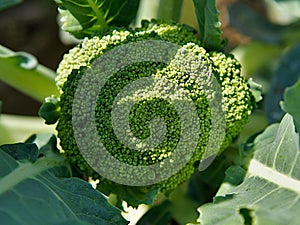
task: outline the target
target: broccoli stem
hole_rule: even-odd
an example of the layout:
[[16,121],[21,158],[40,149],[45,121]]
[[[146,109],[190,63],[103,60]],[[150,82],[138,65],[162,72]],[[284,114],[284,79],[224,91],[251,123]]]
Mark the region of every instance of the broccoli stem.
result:
[[177,22],[180,20],[180,16],[183,2],[183,0],[151,0],[153,1],[145,0],[141,0],[140,5],[140,7],[137,16],[136,22],[136,26],[140,26],[140,21],[146,19],[150,20],[154,18],[165,20],[172,20]]
[[167,20],[172,20],[178,22],[180,18],[183,1],[184,0],[160,0],[158,9],[157,16],[158,19]]
[[0,145],[2,144],[6,144],[18,142],[26,140],[28,137],[35,133],[55,133],[54,125],[48,126],[50,125],[45,125],[43,119],[37,117],[29,116],[10,115],[6,114],[1,114],[0,117]]
[[34,56],[24,52],[14,52],[0,45],[0,80],[35,99],[42,102],[46,96],[54,95],[59,95],[58,91],[55,84],[55,72],[48,68],[39,64],[38,63]]

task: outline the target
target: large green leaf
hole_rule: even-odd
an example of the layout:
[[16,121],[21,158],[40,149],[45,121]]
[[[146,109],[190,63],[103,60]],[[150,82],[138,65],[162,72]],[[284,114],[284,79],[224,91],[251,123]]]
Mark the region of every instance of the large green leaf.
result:
[[[92,188],[90,184],[78,178],[70,178],[70,171],[64,157],[56,153],[56,140],[53,136],[44,146],[45,139],[33,137],[26,143],[22,143],[0,146],[0,212],[1,224],[18,225],[28,224],[32,225],[49,224],[53,225],[60,224],[79,225],[97,224],[101,225],[128,224],[122,217],[119,210],[110,205],[107,201],[106,197]],[[40,146],[39,150],[37,145]]]
[[300,133],[300,78],[297,83],[291,87],[287,88],[286,89],[284,93],[284,102],[281,104],[284,110],[293,116],[294,120],[298,133]]
[[196,14],[199,28],[200,38],[202,44],[206,49],[213,50],[222,50],[225,44],[225,41],[221,38],[222,33],[220,28],[221,24],[218,18],[219,14],[219,12],[216,7],[216,1],[214,0],[193,0]]
[[214,199],[214,203],[205,204],[199,208],[200,216],[199,221],[204,225],[237,225],[244,224],[279,225],[295,225],[299,224],[300,218],[300,159],[299,138],[294,127],[293,119],[288,113],[279,124],[275,124],[270,126],[260,135],[255,140],[253,144],[254,156],[250,162],[246,176],[243,182],[237,186],[224,182]]
[[95,33],[100,32],[101,28],[106,28],[111,25],[122,26],[126,26],[130,24],[136,15],[139,5],[139,0],[116,0],[112,1],[102,0],[53,0],[58,4],[60,13],[62,17],[62,23],[63,21],[62,29],[72,34],[77,38],[91,37]]

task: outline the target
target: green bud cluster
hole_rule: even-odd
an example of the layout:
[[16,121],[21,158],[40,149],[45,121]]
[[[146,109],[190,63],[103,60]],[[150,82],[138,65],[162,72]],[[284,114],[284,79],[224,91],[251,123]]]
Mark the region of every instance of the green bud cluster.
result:
[[[87,69],[91,67],[93,61],[115,47],[120,45],[143,40],[159,40],[173,43],[181,46],[186,51],[177,53],[175,58],[169,64],[154,62],[143,62],[128,66],[119,71],[109,79],[99,93],[95,115],[99,138],[111,155],[125,163],[136,166],[157,164],[170,156],[176,147],[181,134],[181,120],[172,103],[165,96],[170,92],[164,84],[165,79],[184,90],[184,94],[176,96],[173,100],[181,100],[188,96],[194,102],[199,118],[199,137],[197,146],[193,155],[188,163],[174,175],[159,183],[148,187],[159,187],[161,191],[167,193],[191,177],[194,171],[196,162],[200,160],[204,152],[211,131],[211,112],[201,85],[204,81],[195,74],[188,74],[182,71],[178,65],[183,64],[193,68],[200,62],[195,60],[196,56],[208,69],[212,71],[220,86],[222,93],[222,107],[225,112],[226,128],[226,134],[220,152],[230,145],[233,138],[237,136],[246,122],[253,108],[253,97],[245,79],[240,75],[241,67],[239,63],[233,56],[219,52],[208,52],[202,47],[193,30],[186,26],[173,23],[161,23],[157,21],[148,22],[144,21],[142,27],[134,29],[112,29],[104,35],[84,39],[82,43],[72,49],[65,55],[57,71],[58,75],[56,79],[57,85],[61,92],[60,102],[61,114],[57,127],[58,135],[62,147],[72,164],[76,165],[79,169],[95,179],[100,179],[101,183],[111,182],[102,177],[92,169],[82,156],[77,146],[72,127],[72,107],[74,95],[79,81]],[[118,94],[125,86],[142,77],[152,77],[156,82],[156,86],[150,90],[137,91],[131,95],[123,97],[120,102],[134,102],[129,117],[131,131],[137,140],[151,137],[151,121],[157,117],[163,119],[166,129],[166,133],[163,142],[147,151],[142,151],[133,150],[119,141],[115,134],[110,117],[114,101]],[[187,52],[194,57],[188,57],[184,52]],[[129,175],[128,179],[134,179]]]

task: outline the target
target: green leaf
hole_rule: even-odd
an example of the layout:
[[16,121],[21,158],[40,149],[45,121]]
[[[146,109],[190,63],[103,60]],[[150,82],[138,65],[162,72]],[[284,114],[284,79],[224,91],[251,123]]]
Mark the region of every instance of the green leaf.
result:
[[234,185],[238,185],[239,184],[243,181],[244,177],[246,171],[242,167],[237,165],[234,165],[230,167],[225,171],[226,176],[224,180],[224,181]]
[[59,100],[54,96],[52,96],[47,98],[46,97],[45,101],[40,108],[38,114],[44,119],[46,124],[55,124],[58,120],[61,114],[60,109]]
[[279,103],[283,98],[285,88],[292,85],[297,82],[300,76],[300,63],[299,59],[300,55],[300,43],[298,43],[289,50],[282,58],[276,71],[275,76],[272,80],[271,86],[268,92],[265,97],[265,108],[269,121],[276,122],[280,121],[284,114],[284,113],[280,107]]
[[126,201],[128,205],[134,208],[136,208],[141,204],[145,204],[152,205],[157,196],[159,192],[159,188],[152,188],[150,189],[143,187],[127,186],[119,184],[113,183],[109,183],[108,181],[106,182],[100,183],[97,187],[97,189],[106,195],[115,194],[117,199],[117,201],[116,205],[120,208],[122,208],[122,201]]
[[200,36],[200,40],[202,44],[206,49],[211,50],[222,50],[225,45],[225,41],[222,38],[222,32],[220,28],[221,24],[218,18],[219,14],[219,12],[216,7],[216,1],[214,0],[193,0],[196,14],[198,23]]
[[300,132],[300,78],[297,83],[291,87],[286,88],[286,89],[284,93],[284,102],[281,104],[283,108],[283,110],[287,112],[293,116],[295,125],[298,132],[299,134]]
[[61,21],[63,22],[62,29],[72,34],[77,38],[81,39],[85,37],[90,37],[94,34],[101,31],[102,28],[106,28],[113,25],[118,26],[126,26],[130,24],[134,18],[137,12],[139,4],[139,0],[116,0],[112,1],[102,0],[53,0],[58,4],[60,13],[62,17]]
[[51,70],[39,64],[36,58],[28,53],[22,52],[14,52],[0,45],[0,80],[19,90],[37,100],[43,102],[44,98],[53,94],[59,95],[58,89],[56,87],[55,82],[55,78],[56,74]]
[[41,144],[46,141],[34,136],[26,143],[22,143],[0,146],[0,203],[0,212],[1,224],[17,225],[28,224],[34,225],[45,224],[59,224],[78,225],[99,224],[103,225],[128,224],[122,217],[119,210],[109,204],[106,197],[92,188],[90,184],[77,178],[70,178],[70,170],[68,165],[64,156],[55,153],[56,149],[56,139],[53,137],[44,145],[38,149],[37,145],[29,142],[37,142]]
[[250,78],[248,81],[248,85],[249,84],[252,95],[254,96],[255,102],[258,102],[262,100],[262,85],[259,84],[252,80],[254,79]]
[[215,198],[215,202],[204,205],[199,208],[200,215],[199,222],[204,225],[208,224],[221,225],[228,224],[232,225],[249,224],[278,225],[295,225],[299,224],[300,216],[300,175],[299,171],[300,165],[300,159],[299,138],[295,130],[292,117],[287,113],[280,124],[274,124],[270,126],[260,135],[254,140],[254,157],[250,162],[246,176],[244,180],[240,185],[236,186],[227,183],[223,183]]
[[0,10],[2,10],[13,6],[22,2],[22,0],[1,0],[0,3]]
[[[10,155],[15,159],[19,161],[23,161],[24,160],[32,162],[34,162],[37,160],[38,154],[37,148],[35,144],[31,143],[18,143],[14,144],[10,144],[0,146],[1,150],[2,150]],[[21,152],[20,150],[21,148]]]
[[232,160],[237,156],[233,152],[228,150],[223,152],[220,156],[218,156],[206,170],[200,172],[196,171],[190,179],[188,183],[188,189],[187,196],[198,204],[203,204],[210,201],[216,193],[221,184],[224,179],[226,169],[232,164]]
[[55,136],[51,133],[45,133],[41,134],[35,134],[29,137],[25,142],[26,143],[33,143],[37,145],[39,149],[39,155],[43,155],[48,153],[46,152],[54,152],[58,153],[60,152],[58,148],[57,147],[57,140]]
[[112,26],[125,26],[130,25],[130,24],[135,18],[139,8],[140,0],[122,0],[124,1],[118,0],[113,0],[115,1],[110,1],[110,5],[111,4],[109,13],[108,18],[111,18],[109,19],[108,20],[108,24]]

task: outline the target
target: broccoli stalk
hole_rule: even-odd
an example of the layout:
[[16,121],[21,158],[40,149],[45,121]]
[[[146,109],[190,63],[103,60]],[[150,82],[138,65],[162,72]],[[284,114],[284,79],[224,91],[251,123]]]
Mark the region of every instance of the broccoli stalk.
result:
[[[240,75],[241,65],[232,55],[219,52],[207,52],[201,45],[195,34],[194,30],[186,26],[173,23],[163,23],[156,21],[143,21],[142,27],[134,29],[118,28],[112,29],[88,39],[84,39],[82,43],[72,49],[65,55],[58,68],[56,81],[61,93],[60,102],[61,111],[57,126],[58,135],[62,147],[72,164],[88,175],[95,179],[100,179],[99,189],[104,190],[106,184],[110,185],[114,183],[102,177],[88,164],[77,146],[72,125],[72,105],[78,82],[96,59],[117,46],[134,42],[146,40],[159,40],[176,44],[180,46],[191,55],[199,58],[204,65],[211,71],[218,82],[222,92],[222,107],[225,112],[226,134],[220,147],[220,152],[230,145],[234,137],[238,135],[253,109],[254,99],[246,80]],[[132,150],[120,142],[114,133],[110,118],[113,103],[119,92],[128,84],[140,78],[151,76],[158,84],[160,80],[168,79],[175,85],[180,86],[193,101],[199,118],[199,132],[198,142],[194,153],[187,164],[176,173],[165,180],[141,188],[146,189],[157,188],[164,193],[168,193],[182,183],[188,180],[195,170],[195,166],[201,159],[208,141],[211,124],[211,111],[207,100],[199,84],[199,77],[192,74],[187,74],[176,67],[176,63],[184,63],[192,67],[197,63],[179,52],[169,64],[153,62],[143,62],[128,66],[119,71],[106,82],[97,99],[97,104],[95,112],[98,136],[112,156],[125,163],[136,166],[151,165],[168,158],[176,146],[180,137],[181,124],[179,115],[171,104],[167,102],[158,94],[137,92],[130,96],[121,98],[120,103],[133,101],[133,105],[129,117],[130,129],[137,139],[144,139],[152,135],[148,125],[154,117],[162,118],[166,125],[166,132],[164,142],[148,151],[141,152]],[[165,87],[157,85],[157,89],[159,93],[163,92]],[[134,179],[129,174],[127,179]],[[82,114],[82,122],[86,118]]]

